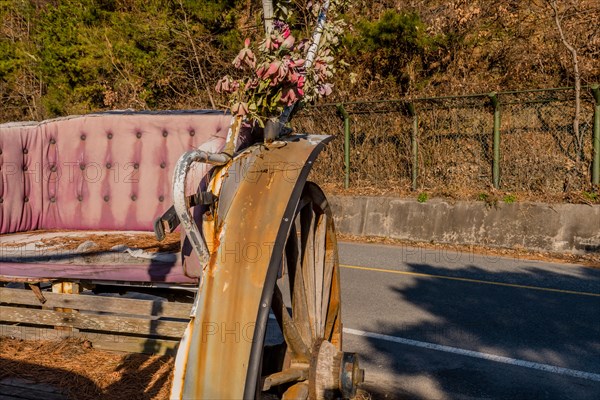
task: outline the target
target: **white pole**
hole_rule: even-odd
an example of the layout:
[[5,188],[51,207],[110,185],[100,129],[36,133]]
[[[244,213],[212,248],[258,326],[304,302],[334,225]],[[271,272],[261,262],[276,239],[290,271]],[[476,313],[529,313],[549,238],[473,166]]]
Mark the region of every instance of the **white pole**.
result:
[[263,9],[264,23],[265,32],[267,36],[272,32],[273,26],[273,17],[274,13],[273,4],[273,0],[262,0]]
[[307,69],[311,67],[317,54],[322,35],[324,28],[326,20],[327,12],[329,7],[330,1],[325,0],[319,14],[316,26],[313,35],[312,42],[307,52],[307,56],[306,58],[305,65]]

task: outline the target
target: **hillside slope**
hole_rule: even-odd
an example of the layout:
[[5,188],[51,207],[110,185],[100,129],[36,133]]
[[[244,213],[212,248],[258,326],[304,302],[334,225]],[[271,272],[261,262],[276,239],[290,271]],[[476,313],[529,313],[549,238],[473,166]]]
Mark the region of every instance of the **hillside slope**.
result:
[[[47,118],[61,115],[117,108],[155,109],[219,107],[222,102],[213,91],[214,83],[230,66],[230,61],[245,36],[256,36],[260,31],[260,3],[247,0],[229,0],[190,2],[163,2],[94,0],[22,1],[1,2],[0,15],[0,121]],[[336,79],[336,99],[349,100],[397,97],[403,95],[448,95],[508,89],[566,86],[574,84],[571,58],[559,38],[551,10],[545,1],[489,0],[375,1],[355,0],[349,2],[345,17],[348,27],[340,55],[350,65],[341,69]],[[559,12],[567,40],[578,50],[581,76],[583,84],[600,82],[600,0],[595,0],[559,1]]]

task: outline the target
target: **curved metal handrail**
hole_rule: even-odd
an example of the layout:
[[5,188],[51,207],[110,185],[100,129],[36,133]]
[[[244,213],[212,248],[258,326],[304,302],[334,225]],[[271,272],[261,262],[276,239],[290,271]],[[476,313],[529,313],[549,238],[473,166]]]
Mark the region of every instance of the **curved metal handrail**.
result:
[[191,243],[194,250],[198,256],[199,261],[204,265],[208,263],[210,255],[207,246],[206,242],[202,235],[189,210],[190,206],[185,193],[185,186],[187,175],[193,163],[197,162],[210,164],[216,166],[222,166],[228,163],[233,157],[226,153],[212,153],[197,149],[189,151],[182,155],[177,162],[175,169],[173,181],[173,203],[175,211],[186,234]]

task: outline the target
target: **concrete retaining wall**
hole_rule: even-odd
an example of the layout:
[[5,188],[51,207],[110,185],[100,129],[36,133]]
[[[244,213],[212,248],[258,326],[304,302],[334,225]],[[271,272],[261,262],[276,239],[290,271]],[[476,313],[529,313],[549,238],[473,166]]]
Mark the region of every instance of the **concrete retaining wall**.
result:
[[483,202],[456,201],[452,203],[436,199],[421,203],[413,200],[379,197],[329,196],[334,212],[337,230],[342,233],[361,236],[383,236],[397,239],[458,244],[470,244],[510,248],[519,247],[528,249],[558,252],[587,253],[600,253],[600,205],[595,205],[527,203],[499,204],[495,207],[489,207]]

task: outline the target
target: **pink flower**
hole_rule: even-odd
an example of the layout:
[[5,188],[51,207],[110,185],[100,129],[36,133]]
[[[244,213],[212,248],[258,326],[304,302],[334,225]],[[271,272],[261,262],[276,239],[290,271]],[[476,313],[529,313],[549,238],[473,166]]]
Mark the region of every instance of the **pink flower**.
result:
[[273,34],[272,34],[267,37],[263,43],[262,47],[263,51],[270,51],[277,50],[279,47],[282,41],[279,35]]
[[219,80],[216,85],[215,90],[217,93],[232,93],[238,90],[239,88],[239,82],[235,81],[230,77],[229,76],[225,76]]
[[266,70],[262,75],[262,78],[266,79],[273,76],[277,75],[282,65],[282,62],[278,60],[275,60],[268,64],[268,68]]
[[304,66],[305,62],[305,60],[303,59],[299,59],[295,60],[290,60],[290,67],[300,67]]
[[244,90],[247,91],[251,89],[254,89],[258,87],[259,83],[258,79],[254,78],[253,79],[249,79],[246,83]]
[[295,40],[294,36],[290,35],[284,38],[286,39],[281,43],[281,47],[286,49],[290,49],[290,51],[293,47],[295,42]]
[[255,68],[256,62],[256,57],[252,51],[249,47],[251,41],[247,38],[245,41],[245,46],[238,54],[234,60],[233,63],[236,68],[241,69],[243,64],[251,68]]
[[279,84],[285,80],[287,76],[290,69],[289,68],[285,63],[280,63],[280,65],[275,75],[273,77],[272,75],[270,86],[275,86]]
[[270,64],[266,64],[261,65],[257,71],[257,75],[262,79],[271,79],[270,86],[275,86],[282,82],[287,76],[289,71],[289,67],[283,62],[279,60],[273,60]]
[[260,78],[263,78],[269,64],[265,63],[262,63],[256,71],[256,75]]
[[283,90],[281,99],[280,100],[284,105],[289,106],[295,103],[299,98],[299,97],[296,91],[292,88],[288,88]]
[[329,83],[324,83],[326,84],[322,84],[317,87],[318,94],[324,97],[330,95],[332,92],[332,85]]

